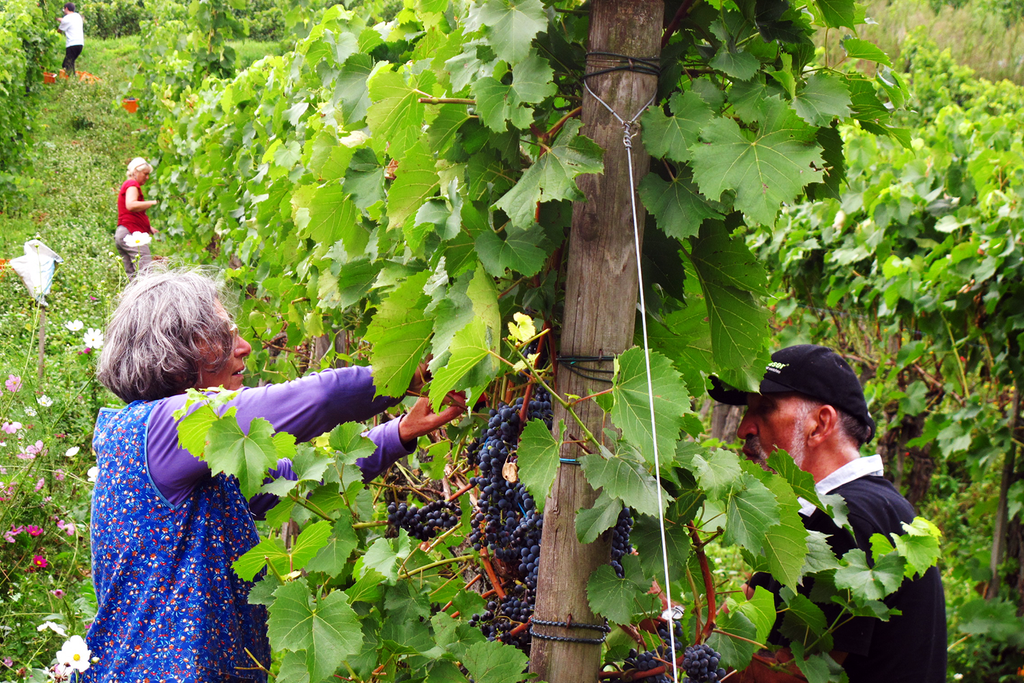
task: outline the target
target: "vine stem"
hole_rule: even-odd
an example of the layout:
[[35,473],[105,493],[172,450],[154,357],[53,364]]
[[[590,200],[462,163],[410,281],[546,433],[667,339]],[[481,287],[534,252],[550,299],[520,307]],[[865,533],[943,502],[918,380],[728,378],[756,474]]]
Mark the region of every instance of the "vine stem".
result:
[[503,587],[498,579],[488,556],[487,553],[486,547],[482,546],[480,552],[481,561],[496,593],[500,599],[504,599],[506,596]]
[[385,520],[379,520],[381,521],[364,522],[360,522],[352,524],[352,529],[358,529],[376,527],[381,526],[385,526],[389,523]]
[[715,629],[716,600],[714,579],[711,573],[706,554],[703,549],[704,545],[695,527],[691,521],[687,526],[696,550],[704,581],[707,600],[707,618],[700,641],[704,642]]
[[473,559],[473,555],[462,555],[456,557],[437,561],[411,570],[398,575],[397,579],[406,579],[430,569],[441,566]]
[[476,486],[473,484],[468,484],[454,493],[448,498],[448,502],[454,501]]
[[734,634],[726,632],[716,628],[713,628],[711,632],[749,643],[758,647],[761,649],[767,649],[766,645],[750,639]]
[[418,103],[435,105],[444,104],[453,104],[476,105],[476,99],[458,98],[444,98],[422,97],[418,99]]

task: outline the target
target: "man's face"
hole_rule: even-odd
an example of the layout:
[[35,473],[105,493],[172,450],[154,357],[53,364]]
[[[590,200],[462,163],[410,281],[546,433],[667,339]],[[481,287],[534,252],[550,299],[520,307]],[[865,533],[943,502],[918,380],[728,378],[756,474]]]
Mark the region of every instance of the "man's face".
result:
[[798,467],[802,467],[805,456],[807,419],[813,406],[797,394],[748,394],[748,407],[736,433],[744,440],[743,452],[748,459],[766,468],[768,456],[777,449],[783,449],[791,455]]

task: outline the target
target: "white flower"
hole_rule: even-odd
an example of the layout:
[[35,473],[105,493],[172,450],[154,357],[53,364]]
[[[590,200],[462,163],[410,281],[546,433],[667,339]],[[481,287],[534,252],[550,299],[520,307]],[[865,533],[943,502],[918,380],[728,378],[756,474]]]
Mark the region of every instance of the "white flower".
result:
[[27,406],[23,408],[25,415],[31,417],[35,417],[37,414],[36,410],[35,410]]
[[99,468],[97,466],[93,466],[87,471],[88,481],[91,483],[96,483],[99,472]]
[[76,332],[81,331],[84,327],[84,323],[80,320],[74,320],[65,323],[65,328],[72,332]]
[[123,239],[125,245],[137,247],[147,245],[151,242],[152,238],[149,233],[141,232],[132,232]]
[[67,637],[65,629],[60,625],[50,621],[46,621],[37,627],[37,631],[41,632],[48,629],[54,632],[63,637]]
[[91,652],[88,648],[84,640],[81,636],[75,635],[69,638],[58,652],[56,658],[58,663],[76,670],[80,673],[85,671],[89,668]]
[[86,347],[94,349],[101,349],[104,343],[103,334],[101,330],[93,328],[89,328],[84,336],[84,343]]
[[49,407],[53,405],[53,401],[51,398],[44,394],[37,399],[37,403],[43,407]]
[[76,456],[80,451],[80,447],[75,446],[70,448],[65,452],[65,456],[70,458]]

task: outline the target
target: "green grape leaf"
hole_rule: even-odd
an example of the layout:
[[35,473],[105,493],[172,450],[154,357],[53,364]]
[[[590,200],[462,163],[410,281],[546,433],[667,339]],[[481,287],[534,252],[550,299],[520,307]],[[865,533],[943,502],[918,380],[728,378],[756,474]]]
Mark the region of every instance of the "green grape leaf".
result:
[[203,404],[178,421],[177,428],[179,445],[195,457],[202,458],[205,452],[208,431],[211,425],[218,420],[216,413],[209,405]]
[[[614,404],[610,415],[613,422],[622,432],[623,438],[640,449],[646,459],[653,464],[653,439],[647,370],[644,351],[635,347],[625,351],[617,360],[618,369],[612,393]],[[650,352],[651,383],[653,390],[658,449],[662,459],[667,460],[673,456],[685,413],[690,413],[690,397],[680,375],[669,360],[656,352]]]
[[715,370],[724,383],[744,391],[756,391],[770,358],[765,347],[768,335],[768,315],[752,293],[760,291],[765,280],[763,268],[750,253],[741,239],[733,240],[723,224],[715,221],[706,221],[702,226],[699,238],[691,241],[690,258],[704,295],[711,332],[711,339]]
[[835,583],[837,587],[851,590],[855,601],[860,603],[866,600],[880,600],[897,589],[904,578],[904,560],[894,553],[877,559],[873,567],[868,567],[866,553],[858,547],[847,552],[842,559],[848,564],[835,571]]
[[333,526],[332,522],[324,520],[308,526],[304,529],[295,540],[291,549],[292,571],[301,570],[326,546],[332,534]]
[[[411,220],[424,202],[436,195],[440,185],[440,179],[436,170],[432,153],[421,140],[413,146],[399,161],[396,178],[388,192],[387,213],[389,221],[388,229],[410,228],[406,235],[407,239],[413,239],[417,236],[411,231]],[[416,250],[421,244],[420,239],[415,239]]]
[[[643,463],[625,453],[609,457],[605,457],[600,454],[585,455],[580,460],[587,480],[594,489],[603,488],[612,496],[629,503],[631,507],[644,514],[655,516],[659,514],[657,481],[645,468]],[[671,497],[662,490],[661,501],[663,511]]]
[[564,429],[564,420],[558,426],[558,437],[553,436],[550,429],[539,418],[528,421],[522,432],[517,452],[518,475],[520,479],[537,504],[539,509],[546,499],[554,480],[559,464],[559,453],[561,445],[561,435]]
[[484,641],[472,645],[466,652],[462,659],[463,664],[475,680],[497,683],[518,683],[523,677],[522,673],[528,662],[528,657],[516,648],[497,641]]
[[869,41],[853,38],[847,38],[842,41],[843,47],[846,52],[848,57],[852,60],[866,60],[882,64],[891,68],[892,64],[888,56],[879,48],[874,44]]
[[234,415],[235,411],[232,407],[219,419],[211,425],[207,435],[207,447],[203,458],[209,465],[213,473],[224,472],[237,477],[241,491],[246,498],[250,498],[259,491],[270,468],[276,467],[278,458],[273,438],[273,426],[263,418],[254,418],[250,424],[248,435],[242,431]]
[[393,396],[404,395],[412,379],[417,366],[426,355],[434,323],[425,312],[429,299],[423,290],[430,272],[423,271],[405,279],[380,305],[376,314],[367,329],[365,340],[374,345],[370,356],[378,395]]
[[769,467],[785,479],[795,493],[825,512],[825,506],[821,503],[814,485],[814,480],[811,474],[805,472],[798,467],[791,456],[784,449],[777,449],[769,455],[767,463]]
[[731,118],[716,118],[701,130],[702,143],[692,149],[694,178],[702,193],[710,199],[719,200],[727,190],[736,191],[735,205],[750,221],[767,226],[773,225],[781,203],[794,201],[808,183],[821,181],[822,152],[815,140],[816,129],[803,122],[787,104],[775,96],[761,102],[765,112],[764,123],[756,133],[740,129],[739,125]]
[[305,566],[306,571],[319,571],[333,576],[337,576],[343,573],[353,550],[358,546],[358,539],[352,526],[352,518],[346,515],[342,515],[334,523],[333,531],[325,544]]
[[903,523],[902,525],[906,533],[902,535],[893,534],[894,544],[899,553],[906,561],[905,575],[910,578],[918,574],[923,574],[929,567],[933,566],[940,555],[939,542],[942,534],[935,525],[921,517],[916,517],[911,524]]
[[715,449],[705,453],[699,453],[693,456],[692,463],[692,470],[702,488],[713,498],[721,498],[740,482],[743,473],[740,467],[738,456],[731,451],[720,449]]
[[690,148],[699,142],[699,131],[713,118],[713,112],[700,96],[692,91],[673,94],[668,102],[672,116],[666,116],[661,107],[650,107],[641,118],[643,141],[650,155],[657,158],[663,157],[679,162],[687,162],[691,155]]
[[476,318],[455,334],[449,347],[451,355],[447,363],[434,374],[430,389],[430,398],[435,411],[438,410],[447,393],[455,389],[468,389],[485,384],[498,372],[495,358],[497,339],[493,329],[488,328],[486,322],[480,318]]
[[630,542],[637,550],[644,573],[650,576],[662,576],[664,572],[662,550],[667,552],[670,566],[685,566],[690,553],[690,538],[680,516],[675,515],[677,500],[666,514],[665,545],[662,544],[661,530],[658,518],[641,514],[635,515],[634,526],[630,534]]
[[588,173],[600,173],[603,169],[601,148],[588,138],[578,134],[582,123],[574,119],[566,123],[556,138],[555,143],[528,168],[518,183],[499,199],[495,206],[505,212],[516,227],[527,228],[533,223],[537,203],[564,199],[575,200],[584,198],[575,183],[576,176]]
[[283,575],[290,572],[289,563],[289,555],[282,541],[277,538],[266,538],[241,556],[231,564],[237,576],[247,581],[253,581],[254,577],[267,565],[268,560],[273,564],[278,574]]
[[384,64],[375,70],[367,81],[370,96],[374,101],[367,111],[367,124],[373,132],[373,139],[380,150],[386,146],[389,155],[401,163],[407,160],[410,151],[420,138],[423,123],[427,118],[427,106],[418,102],[425,92],[429,93],[434,81],[433,71],[425,70],[409,84],[401,74],[393,72],[394,65]]
[[813,5],[817,9],[817,14],[821,19],[826,27],[834,28],[845,27],[855,30],[856,26],[856,19],[855,4],[853,0],[814,0]]
[[346,658],[359,653],[363,640],[358,617],[346,600],[346,594],[341,591],[333,591],[320,600],[314,599],[304,577],[283,586],[275,591],[275,601],[269,610],[268,635],[275,650],[305,651],[307,667],[311,681],[321,681],[332,675]]
[[594,542],[601,533],[615,526],[620,512],[623,508],[623,502],[612,496],[606,491],[602,491],[591,508],[587,509],[582,508],[577,511],[575,523],[576,533],[580,543],[587,544]]
[[722,218],[721,213],[715,208],[716,204],[709,201],[701,195],[687,172],[681,172],[669,182],[652,173],[648,173],[640,183],[639,192],[642,201],[646,208],[655,216],[658,227],[668,235],[680,240],[697,235],[702,222],[707,218]]
[[821,608],[804,595],[796,593],[790,594],[786,592],[786,609],[782,627],[783,634],[792,640],[803,642],[813,641],[824,633],[828,625],[827,619]]
[[499,133],[507,130],[507,122],[511,122],[515,128],[526,129],[534,119],[532,110],[524,106],[515,93],[511,85],[506,85],[491,76],[477,80],[473,83],[471,91],[477,102],[477,110],[481,120],[489,129]]
[[514,66],[513,71],[512,91],[519,102],[528,103],[541,103],[546,98],[556,94],[557,88],[554,82],[554,72],[547,60],[532,51],[526,58]]
[[[753,623],[745,615],[735,612],[729,612],[719,616],[716,622],[716,629],[725,633],[713,633],[706,642],[721,655],[721,661],[738,670],[744,669],[750,662],[756,647],[751,641],[757,636],[757,630]],[[747,640],[732,637],[724,634],[731,634]]]
[[475,245],[481,262],[489,274],[495,277],[504,277],[507,270],[530,276],[540,272],[548,255],[546,238],[543,229],[535,223],[524,230],[506,230],[504,239],[490,229],[483,232],[476,238]]
[[777,616],[774,594],[759,585],[755,590],[754,595],[748,600],[738,604],[735,608],[730,610],[745,615],[757,628],[755,640],[760,643],[766,643]]
[[391,582],[397,582],[398,566],[412,551],[408,536],[403,529],[398,539],[377,538],[371,545],[363,557],[364,566],[377,572]]
[[770,490],[755,477],[748,473],[744,473],[739,481],[741,485],[733,488],[726,500],[727,525],[725,532],[725,541],[730,544],[741,546],[755,553],[760,552],[768,529],[779,522],[779,508],[775,497]]
[[471,8],[465,27],[467,33],[483,29],[485,38],[498,57],[514,66],[528,57],[531,52],[531,43],[536,34],[548,26],[543,4],[538,0],[489,0]]
[[642,572],[639,559],[632,555],[625,555],[622,559],[624,577],[619,579],[611,565],[602,565],[591,576],[587,584],[587,593],[591,608],[596,613],[608,618],[611,622],[625,624],[634,623],[634,616],[657,614],[661,613],[661,603],[657,597],[649,593],[651,584]]
[[817,126],[828,126],[835,117],[845,118],[851,115],[851,102],[849,90],[841,79],[826,73],[818,73],[810,76],[793,101],[794,108],[798,115],[808,123]]

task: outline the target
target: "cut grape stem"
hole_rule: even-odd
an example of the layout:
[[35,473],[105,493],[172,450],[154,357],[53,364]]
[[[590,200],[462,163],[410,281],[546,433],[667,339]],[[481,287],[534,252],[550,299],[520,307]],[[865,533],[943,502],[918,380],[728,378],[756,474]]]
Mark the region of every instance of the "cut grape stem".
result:
[[704,642],[715,629],[716,603],[716,592],[714,579],[711,573],[704,547],[694,524],[691,522],[687,525],[697,554],[702,573],[707,599],[707,621],[704,626],[699,642]]

